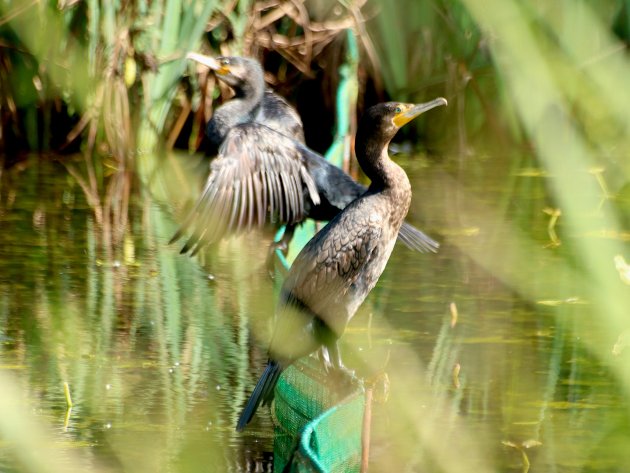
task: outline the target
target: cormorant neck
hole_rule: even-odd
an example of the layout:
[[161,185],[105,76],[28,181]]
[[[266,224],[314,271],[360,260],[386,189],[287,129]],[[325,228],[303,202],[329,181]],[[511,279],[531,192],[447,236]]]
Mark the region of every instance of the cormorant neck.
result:
[[239,99],[249,104],[258,104],[262,101],[265,89],[265,85],[263,76],[258,77],[252,73],[248,81],[242,83],[237,86],[233,87],[235,94],[232,100],[237,100]]
[[262,101],[264,88],[260,90],[235,90],[235,96],[216,110],[216,114],[226,123],[232,126],[241,123],[252,121],[256,118],[262,104]]
[[230,129],[237,125],[255,120],[261,106],[265,87],[263,82],[260,84],[244,84],[242,87],[234,88],[235,96],[231,99],[216,109],[211,119],[207,124],[206,133],[211,143],[218,147],[222,142]]
[[364,172],[371,181],[369,192],[382,194],[391,204],[390,222],[394,227],[399,228],[409,208],[411,200],[411,187],[408,177],[402,168],[390,159],[387,150],[391,138],[376,130],[372,133],[360,133],[361,126],[355,142],[355,151],[360,165]]
[[371,181],[370,188],[379,189],[383,189],[392,185],[392,178],[397,177],[396,168],[401,169],[389,157],[387,150],[391,138],[386,137],[379,133],[361,133],[361,127],[359,127],[355,142],[355,152],[359,163],[363,171]]

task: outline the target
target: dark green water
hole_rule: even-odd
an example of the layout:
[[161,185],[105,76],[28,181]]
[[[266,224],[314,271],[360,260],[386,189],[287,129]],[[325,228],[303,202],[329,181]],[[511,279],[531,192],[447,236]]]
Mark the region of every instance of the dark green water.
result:
[[[166,472],[265,471],[271,468],[272,427],[266,408],[244,435],[233,432],[236,419],[260,372],[265,356],[265,340],[274,303],[273,286],[262,267],[267,243],[254,236],[223,245],[206,257],[205,267],[166,244],[175,228],[168,196],[178,200],[191,190],[154,184],[132,195],[126,229],[100,223],[81,186],[60,163],[34,159],[2,172],[0,195],[0,369],[2,413],[16,412],[25,423],[0,423],[0,472],[29,471],[29,458],[52,451],[45,471],[162,471]],[[525,471],[522,451],[505,444],[531,444],[525,451],[532,472],[622,472],[630,464],[628,402],[619,373],[628,365],[627,352],[615,344],[620,332],[606,324],[590,291],[576,248],[582,238],[596,238],[602,228],[593,220],[594,236],[563,234],[562,216],[557,229],[562,246],[551,248],[544,208],[553,205],[548,178],[530,172],[528,160],[475,159],[468,163],[437,164],[402,158],[414,187],[414,208],[408,218],[443,243],[438,255],[418,255],[397,247],[383,278],[343,337],[390,377],[389,400],[374,405],[372,471]],[[68,382],[75,407],[67,414],[63,383]],[[612,255],[604,263],[616,278]],[[452,327],[451,302],[457,307],[457,321]],[[630,290],[617,278],[618,291]]]

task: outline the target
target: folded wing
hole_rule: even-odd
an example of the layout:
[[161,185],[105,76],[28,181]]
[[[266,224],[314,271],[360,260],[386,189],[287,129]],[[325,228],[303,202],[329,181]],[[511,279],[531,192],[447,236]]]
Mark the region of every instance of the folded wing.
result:
[[347,323],[373,286],[383,268],[372,267],[374,260],[378,257],[381,244],[382,223],[358,212],[338,216],[311,239],[295,260],[282,288],[277,310],[277,318],[269,352],[277,359],[295,359],[314,350],[317,346],[312,325],[317,318],[339,336]]

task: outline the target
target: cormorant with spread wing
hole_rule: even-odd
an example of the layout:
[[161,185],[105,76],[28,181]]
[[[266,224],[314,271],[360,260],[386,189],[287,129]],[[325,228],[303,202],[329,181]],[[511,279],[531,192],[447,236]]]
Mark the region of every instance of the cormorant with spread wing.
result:
[[[206,245],[218,241],[226,236],[263,226],[269,220],[288,225],[283,240],[272,247],[286,249],[296,225],[307,218],[328,221],[366,191],[366,187],[356,182],[344,172],[304,145],[301,120],[296,112],[284,99],[265,87],[263,68],[255,59],[240,57],[221,57],[216,59],[192,53],[188,57],[206,65],[215,72],[217,77],[233,89],[235,96],[217,109],[207,126],[206,133],[211,143],[218,151],[210,166],[210,173],[200,197],[172,239],[171,243],[188,234],[188,239],[180,252],[193,255]],[[438,243],[411,225],[404,223],[398,236],[409,248],[424,252],[438,250]]]

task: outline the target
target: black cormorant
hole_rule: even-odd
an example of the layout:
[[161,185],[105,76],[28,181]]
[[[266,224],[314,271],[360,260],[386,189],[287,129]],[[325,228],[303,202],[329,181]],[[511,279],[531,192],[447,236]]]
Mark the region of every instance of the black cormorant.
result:
[[[218,148],[217,157],[210,163],[211,170],[201,195],[170,243],[180,239],[185,233],[189,236],[181,251],[193,255],[206,245],[217,241],[228,235],[263,226],[269,218],[287,226],[283,240],[271,248],[286,248],[293,234],[295,226],[307,218],[329,221],[351,202],[365,192],[366,187],[356,182],[344,172],[304,145],[302,125],[298,115],[285,100],[265,87],[263,70],[259,62],[251,58],[233,57],[220,57],[216,59],[192,53],[188,57],[206,65],[214,71],[219,79],[229,85],[235,91],[235,96],[217,109],[207,126],[206,133],[211,143]],[[401,229],[399,237],[410,249],[436,252],[439,244],[416,228],[405,223]]]
[[355,150],[360,166],[372,182],[366,192],[347,206],[307,243],[293,263],[282,287],[276,313],[276,320],[269,350],[269,361],[238,421],[237,430],[242,430],[250,421],[261,402],[266,403],[272,399],[275,385],[282,370],[294,361],[315,351],[321,347],[327,356],[322,357],[338,369],[343,368],[336,342],[344,331],[347,324],[377,282],[385,267],[411,202],[411,187],[405,171],[388,157],[387,146],[399,128],[427,110],[448,103],[443,97],[427,103],[416,105],[391,102],[377,105],[368,109],[360,122],[356,138]]

